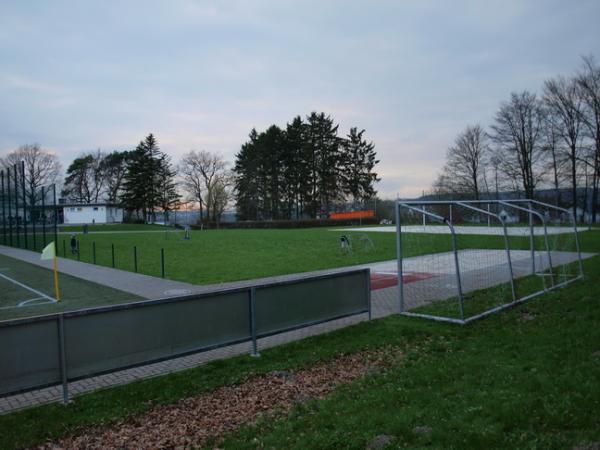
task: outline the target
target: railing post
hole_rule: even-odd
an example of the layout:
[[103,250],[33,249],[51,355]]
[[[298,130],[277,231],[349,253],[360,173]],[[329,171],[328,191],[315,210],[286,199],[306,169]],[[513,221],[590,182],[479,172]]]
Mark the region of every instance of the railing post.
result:
[[164,252],[164,248],[161,248],[161,277],[164,278],[165,278],[165,263]]
[[96,264],[96,244],[94,240],[92,243],[92,250],[93,264]]
[[137,247],[135,246],[133,247],[134,253],[134,272],[137,273],[138,271],[137,253]]
[[114,243],[111,243],[111,252],[112,264],[112,268],[115,268],[115,254]]
[[59,351],[59,363],[61,375],[62,388],[63,394],[63,403],[64,405],[68,404],[69,400],[68,385],[67,370],[66,357],[65,340],[64,325],[64,317],[62,313],[58,315],[58,329]]
[[257,344],[256,318],[256,287],[251,287],[249,292],[250,312],[250,326],[252,342],[252,350],[250,356],[255,357],[259,357],[260,355],[258,351]]
[[370,273],[370,269],[366,269],[366,290],[368,309],[368,320],[370,321],[372,318],[372,313],[371,292],[371,284]]

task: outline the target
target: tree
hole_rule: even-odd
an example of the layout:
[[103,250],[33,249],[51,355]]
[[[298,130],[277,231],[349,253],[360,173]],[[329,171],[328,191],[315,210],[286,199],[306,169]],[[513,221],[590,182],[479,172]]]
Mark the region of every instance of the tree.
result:
[[180,196],[176,189],[175,176],[175,172],[172,168],[171,160],[170,156],[162,153],[158,161],[156,176],[156,180],[158,187],[158,196],[157,203],[164,214],[165,225],[168,221],[169,212],[177,208],[180,204]]
[[452,192],[469,194],[479,201],[482,187],[485,183],[485,161],[487,160],[489,151],[486,134],[481,126],[479,124],[471,126],[468,126],[456,137],[454,145],[448,149],[446,157],[446,163],[443,170],[445,183],[448,185]]
[[18,170],[20,171],[21,163],[24,162],[25,171],[26,195],[28,199],[28,204],[32,205],[41,199],[41,187],[55,183],[57,180],[61,170],[61,166],[56,155],[50,151],[42,149],[39,144],[27,145],[22,146],[15,150],[8,153],[5,157],[0,159],[0,165],[5,168],[13,168],[15,164],[19,166]]
[[376,158],[376,154],[374,144],[363,139],[364,129],[359,132],[355,126],[350,131],[343,143],[343,153],[341,157],[341,169],[340,173],[343,193],[352,197],[354,203],[367,200],[373,198],[376,193],[374,187],[374,183],[380,180],[373,171],[375,165],[379,162]]
[[102,162],[102,168],[104,175],[106,190],[106,200],[110,203],[117,203],[120,197],[130,155],[130,152],[126,151],[114,151],[105,155]]
[[544,102],[549,112],[550,119],[558,134],[563,141],[567,149],[567,153],[571,182],[573,212],[576,212],[578,203],[577,198],[577,181],[578,173],[577,171],[581,148],[582,129],[583,125],[582,112],[582,97],[580,89],[575,80],[562,77],[558,77],[544,82]]
[[87,153],[75,159],[68,168],[66,174],[62,194],[79,203],[97,203],[104,192],[106,177],[105,178],[104,161],[105,155],[99,149],[95,152]]
[[598,203],[598,194],[600,179],[600,68],[592,56],[583,57],[582,67],[576,79],[581,91],[584,107],[584,113],[582,118],[592,141],[591,151],[587,159],[588,163],[591,167],[592,171],[592,208],[591,213],[592,221],[595,222],[597,213]]
[[[226,162],[220,154],[206,151],[195,151],[193,150],[184,155],[179,164],[179,171],[183,180],[183,188],[188,194],[190,198],[199,203],[200,209],[200,221],[204,218],[202,210],[206,209],[206,219],[216,221],[222,212],[217,210],[222,206],[216,199],[222,199],[225,185],[230,186],[229,173]],[[218,194],[216,190],[220,191]]]
[[512,93],[509,101],[502,103],[498,112],[496,113],[489,137],[496,147],[497,155],[501,158],[503,170],[508,177],[518,181],[527,198],[533,198],[536,185],[540,178],[538,167],[541,155],[540,146],[540,136],[543,125],[543,113],[539,102],[535,94],[525,91],[520,93]]
[[155,210],[159,207],[162,193],[161,178],[162,162],[164,161],[163,156],[153,135],[149,134],[145,139],[139,143],[135,150],[131,152],[129,162],[123,183],[123,187],[122,204],[130,215],[134,215],[146,221],[150,214],[154,214]]

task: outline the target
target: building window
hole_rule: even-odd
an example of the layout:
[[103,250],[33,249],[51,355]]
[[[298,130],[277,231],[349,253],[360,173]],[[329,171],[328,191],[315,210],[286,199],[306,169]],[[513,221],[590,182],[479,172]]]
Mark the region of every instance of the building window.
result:
[[95,211],[98,211],[98,207],[93,207],[94,212]]

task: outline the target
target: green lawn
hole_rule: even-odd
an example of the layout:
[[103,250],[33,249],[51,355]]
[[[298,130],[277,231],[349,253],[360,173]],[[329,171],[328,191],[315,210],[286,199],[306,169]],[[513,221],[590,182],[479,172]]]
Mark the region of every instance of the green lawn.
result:
[[[54,299],[55,298],[53,277],[53,271],[5,256],[0,254],[0,296],[0,320],[39,315],[90,307],[121,303],[142,299],[132,294],[63,274],[59,275],[59,285],[62,298],[60,302],[52,304],[48,299],[42,299],[43,304],[33,304],[29,306],[17,307],[20,302],[39,297],[43,294]],[[24,286],[30,287],[29,291]]]
[[[320,228],[309,229],[275,230],[196,230],[191,233],[191,241],[183,240],[183,233],[152,233],[80,234],[80,261],[93,262],[93,245],[96,245],[96,263],[112,267],[112,245],[115,253],[115,268],[134,271],[134,246],[137,250],[139,272],[155,276],[161,276],[161,247],[165,254],[165,277],[198,284],[206,284],[257,278],[354,265],[364,263],[394,259],[396,255],[395,233],[364,233],[336,231]],[[403,239],[409,255],[425,254],[452,250],[450,238],[444,235],[428,235],[406,234]],[[502,238],[498,236],[461,236],[461,244],[475,248],[503,248]],[[340,251],[339,236],[346,232],[355,243],[352,254],[345,254]],[[62,257],[66,248],[66,257],[77,258],[69,252],[69,236],[61,235],[59,239],[59,253]],[[359,244],[359,235],[368,235],[374,245],[369,250]],[[515,248],[527,248],[528,238],[510,238]]]
[[[525,304],[464,327],[396,316],[364,323],[335,332],[263,351],[261,358],[239,357],[215,362],[183,372],[146,380],[77,397],[69,406],[47,405],[0,417],[0,448],[17,448],[34,445],[90,426],[110,423],[151,408],[274,370],[299,369],[346,354],[368,349],[399,347],[405,353],[389,369],[344,386],[325,399],[299,406],[289,415],[248,426],[226,438],[217,447],[229,449],[258,448],[364,448],[378,434],[393,436],[393,446],[413,448],[536,448],[551,449],[574,448],[597,448],[600,435],[600,256],[584,261],[586,280],[537,298]],[[583,250],[600,252],[600,236],[596,233],[582,234]],[[429,432],[415,433],[415,427],[428,427]],[[584,447],[595,442],[596,447]]]

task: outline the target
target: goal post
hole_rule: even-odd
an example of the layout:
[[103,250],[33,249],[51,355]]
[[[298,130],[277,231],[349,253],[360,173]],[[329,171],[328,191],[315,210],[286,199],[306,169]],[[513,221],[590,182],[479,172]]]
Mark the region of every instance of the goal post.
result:
[[398,294],[398,312],[405,315],[464,324],[525,301],[543,293],[558,288],[583,277],[583,266],[576,223],[571,211],[531,199],[495,200],[409,201],[397,200],[395,205]]

